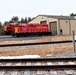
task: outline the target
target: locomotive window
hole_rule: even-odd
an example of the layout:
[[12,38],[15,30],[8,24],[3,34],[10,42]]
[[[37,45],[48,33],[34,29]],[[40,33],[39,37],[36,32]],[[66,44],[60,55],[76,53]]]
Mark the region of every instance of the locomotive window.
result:
[[26,28],[26,26],[23,27]]

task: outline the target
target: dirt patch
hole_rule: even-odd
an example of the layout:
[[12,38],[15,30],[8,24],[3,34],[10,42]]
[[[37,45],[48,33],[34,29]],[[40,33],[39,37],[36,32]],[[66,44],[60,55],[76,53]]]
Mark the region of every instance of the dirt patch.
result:
[[57,55],[55,54],[66,52],[73,51],[73,46],[71,45],[65,45],[67,46],[56,47],[50,48],[52,49],[51,52],[53,55]]
[[56,54],[69,51],[72,51],[73,49],[72,45],[66,45],[64,46],[49,47],[43,47],[35,48],[37,47],[33,48],[28,48],[20,50],[13,50],[9,49],[11,50],[6,50],[4,51],[0,50],[0,56],[14,56],[27,55],[31,55],[35,54],[39,55],[43,57],[47,55],[48,54],[56,55]]

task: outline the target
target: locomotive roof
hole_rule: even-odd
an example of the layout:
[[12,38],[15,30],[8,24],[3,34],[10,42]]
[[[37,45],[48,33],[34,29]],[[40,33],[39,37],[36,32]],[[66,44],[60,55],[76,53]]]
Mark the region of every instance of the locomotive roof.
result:
[[19,23],[17,23],[9,23],[9,25],[15,25]]
[[46,24],[41,24],[35,23],[31,23],[27,25],[48,25]]
[[31,26],[36,25],[48,25],[46,24],[37,24],[33,23],[29,24],[26,24],[22,23],[24,24],[19,24],[19,26],[28,26],[26,25],[30,26],[33,25]]
[[22,23],[17,25],[23,26],[26,26],[28,24]]

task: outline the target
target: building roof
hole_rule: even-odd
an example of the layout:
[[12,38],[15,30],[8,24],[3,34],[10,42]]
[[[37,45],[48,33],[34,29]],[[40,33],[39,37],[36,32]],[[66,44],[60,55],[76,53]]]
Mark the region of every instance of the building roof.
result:
[[39,16],[43,16],[51,18],[62,19],[75,19],[75,17],[73,16],[69,16],[57,15],[37,15]]
[[[57,15],[40,15],[42,14],[38,15],[33,19],[31,20],[33,20],[39,16],[44,16],[45,17],[58,19],[65,20],[76,20],[75,16],[69,16]],[[30,20],[30,22],[31,22],[31,21]]]

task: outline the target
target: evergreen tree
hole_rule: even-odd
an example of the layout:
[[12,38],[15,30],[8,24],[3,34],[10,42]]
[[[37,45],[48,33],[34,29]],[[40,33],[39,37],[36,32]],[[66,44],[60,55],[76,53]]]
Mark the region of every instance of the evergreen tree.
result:
[[2,23],[0,21],[0,30],[2,27]]
[[12,20],[10,20],[9,23],[14,23],[14,21]]
[[21,23],[25,23],[25,21],[22,17],[21,19]]
[[11,22],[17,23],[19,19],[17,16],[13,16],[13,19],[12,17]]
[[76,13],[71,13],[70,16],[76,16]]
[[2,34],[2,23],[0,21],[0,34]]
[[26,16],[25,19],[25,23],[29,22],[28,21]]
[[31,17],[28,17],[28,22],[30,22],[32,20]]
[[9,24],[8,20],[7,22],[6,20],[3,25],[4,26]]

